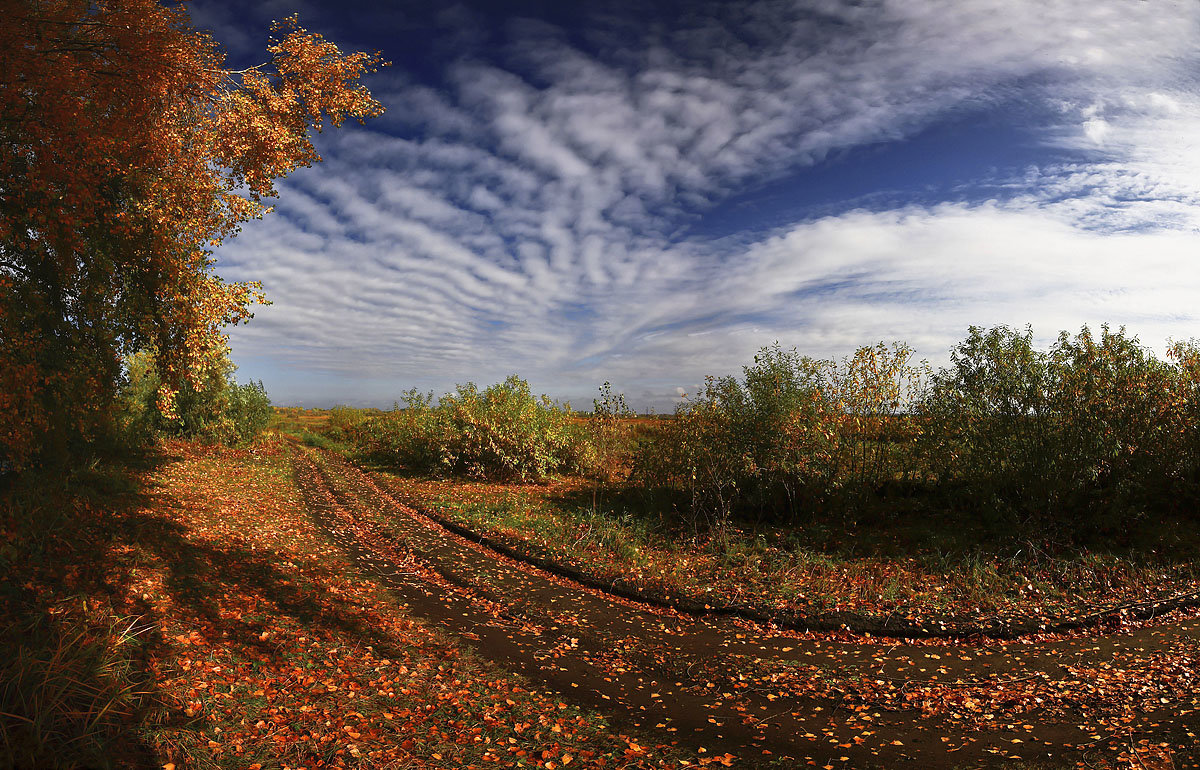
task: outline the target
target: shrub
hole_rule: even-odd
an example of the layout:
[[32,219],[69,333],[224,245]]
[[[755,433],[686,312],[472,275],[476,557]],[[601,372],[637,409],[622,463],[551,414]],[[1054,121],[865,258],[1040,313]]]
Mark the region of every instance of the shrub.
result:
[[1168,352],[1169,358],[1174,361],[1178,372],[1176,386],[1176,402],[1179,413],[1176,423],[1168,435],[1166,443],[1170,458],[1168,465],[1176,485],[1174,500],[1191,500],[1200,490],[1200,341],[1171,343]]
[[233,445],[240,445],[250,443],[266,429],[272,417],[271,403],[261,379],[258,383],[252,382],[240,385],[231,381],[227,390],[223,421],[227,427],[224,442]]
[[355,430],[365,422],[368,416],[366,410],[343,405],[336,405],[329,411],[328,431],[338,433]]
[[175,414],[170,417],[163,415],[157,407],[157,397],[161,383],[151,352],[142,351],[126,360],[124,384],[121,393],[118,422],[127,441],[144,441],[158,434],[206,440],[233,446],[250,442],[266,429],[271,417],[270,401],[262,382],[239,385],[233,378],[234,366],[227,358],[211,370],[199,384],[188,383],[182,386],[175,398]]
[[985,504],[989,510],[1027,500],[1040,510],[1053,503],[1057,493],[1046,486],[1057,464],[1051,429],[1051,373],[1047,354],[1034,349],[1030,327],[1021,332],[1002,325],[986,331],[972,326],[966,339],[950,351],[950,365],[933,376],[930,388],[916,408],[925,430],[921,447],[927,468],[943,486],[953,483],[974,502]]
[[753,510],[761,517],[790,517],[819,511],[850,514],[887,481],[913,473],[910,447],[916,433],[904,412],[911,400],[920,397],[924,371],[909,365],[913,352],[905,344],[866,346],[841,362],[813,359],[776,345],[759,350],[753,364],[744,368],[742,381],[732,377],[709,378],[699,397],[683,402],[672,420],[639,452],[635,472],[644,484],[685,494],[694,524],[705,518],[711,523],[723,523],[736,509]]
[[433,395],[412,389],[404,394],[405,407],[401,409],[398,404],[392,411],[379,415],[363,418],[346,429],[345,438],[363,454],[381,462],[397,464],[414,471],[429,473],[442,472],[446,441],[446,427],[440,413],[433,406]]
[[1018,332],[1002,325],[986,332],[975,326],[951,354],[951,367],[939,371],[919,409],[926,428],[921,450],[943,487],[953,489],[961,503],[996,514],[1016,515],[1020,522],[1055,526],[1077,534],[1125,527],[1162,501],[1165,493],[1187,476],[1194,477],[1195,453],[1185,447],[1195,436],[1186,410],[1196,401],[1186,362],[1194,361],[1185,345],[1174,350],[1179,367],[1160,360],[1122,329],[1114,332],[1104,325],[1098,340],[1086,326],[1074,337],[1063,331],[1049,353],[1033,349],[1031,329]]
[[1104,326],[1097,340],[1086,326],[1073,338],[1063,331],[1050,355],[1054,383],[1053,400],[1056,432],[1057,478],[1064,491],[1060,513],[1087,512],[1092,525],[1110,529],[1142,514],[1155,496],[1170,488],[1170,435],[1182,427],[1178,392],[1179,370],[1156,357],[1122,329],[1114,333]]
[[563,408],[546,397],[534,398],[527,382],[514,375],[503,383],[490,386],[481,392],[473,383],[458,386],[455,393],[444,396],[439,407],[447,426],[442,462],[449,471],[480,478],[527,481],[540,480],[559,470],[580,470],[582,464],[577,441],[582,438],[580,427],[572,423],[569,408]]
[[836,487],[858,502],[896,481],[910,480],[918,474],[913,448],[918,434],[916,424],[910,414],[912,407],[922,399],[931,374],[928,364],[912,365],[913,350],[905,343],[893,343],[890,347],[881,342],[874,346],[863,347],[831,369],[827,399],[834,402],[831,412],[837,415],[837,424],[826,429],[832,433],[833,468],[836,475]]
[[694,525],[720,529],[736,512],[773,519],[841,515],[845,522],[867,513],[909,509],[883,502],[890,489],[942,491],[941,503],[955,510],[991,516],[993,525],[1036,524],[1078,536],[1122,531],[1147,512],[1173,506],[1200,490],[1200,344],[1174,344],[1164,362],[1123,330],[1062,334],[1049,351],[1035,349],[1032,329],[974,327],[950,352],[950,365],[934,373],[904,343],[864,347],[839,361],[813,359],[775,345],[761,349],[739,377],[707,378],[702,391],[678,405],[674,417],[639,433],[623,400],[606,382],[586,419],[532,391],[517,376],[483,390],[463,384],[435,406],[432,394],[406,393],[405,407],[377,416],[346,408],[335,409],[330,423],[361,451],[415,470],[529,482],[562,472],[583,472],[610,482],[626,477],[649,493],[665,492]]
[[630,420],[637,416],[628,407],[623,394],[614,392],[610,383],[606,381],[599,389],[601,396],[593,401],[593,412],[587,420],[587,445],[590,449],[590,458],[579,458],[576,464],[586,467],[590,475],[602,480],[611,482],[626,477],[630,471],[637,442],[635,432]]
[[750,473],[742,484],[755,505],[762,511],[795,515],[807,501],[825,498],[837,477],[836,448],[838,440],[838,403],[832,387],[833,362],[800,356],[796,350],[785,351],[777,344],[759,350],[751,366],[743,367],[744,383],[740,388],[732,377],[719,382],[720,399],[711,403],[727,413],[722,426],[732,436],[716,440],[718,445],[740,453],[748,462],[744,469]]
[[731,417],[732,409],[726,402],[730,399],[740,399],[743,394],[737,380],[707,378],[704,390],[697,398],[683,402],[676,410],[675,419],[665,423],[639,446],[634,461],[634,477],[642,485],[652,490],[670,491],[684,494],[690,522],[695,526],[705,520],[710,527],[719,527],[725,523],[733,509],[741,500],[751,469],[738,444]]
[[481,391],[472,383],[458,386],[455,392],[445,395],[435,407],[432,395],[412,390],[405,394],[405,407],[363,420],[344,432],[360,453],[417,471],[447,473],[500,481],[540,481],[557,472],[586,470],[596,463],[583,425],[575,422],[568,406],[557,404],[546,396],[534,397],[527,382],[515,376]]

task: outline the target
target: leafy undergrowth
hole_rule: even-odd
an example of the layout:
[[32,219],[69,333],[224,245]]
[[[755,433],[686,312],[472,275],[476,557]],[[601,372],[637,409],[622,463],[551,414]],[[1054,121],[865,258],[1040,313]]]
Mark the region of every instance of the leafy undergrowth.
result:
[[816,526],[766,528],[756,533],[727,526],[720,535],[695,536],[670,527],[664,518],[634,512],[639,504],[622,505],[621,498],[578,479],[561,479],[539,486],[498,484],[382,473],[374,474],[398,497],[535,558],[548,559],[577,569],[604,583],[618,583],[653,596],[811,616],[833,613],[919,622],[950,618],[969,622],[1010,621],[1077,616],[1112,605],[1176,596],[1200,589],[1196,560],[1186,555],[1200,550],[1191,528],[1162,527],[1165,537],[1175,537],[1178,543],[1158,542],[1141,554],[1076,550],[1051,554],[1046,546],[1032,542],[996,544],[984,528],[976,532],[926,519],[900,520],[852,531]]
[[[344,557],[322,537],[304,513],[279,444],[238,452],[173,443],[158,467],[147,470],[131,485],[98,495],[89,487],[6,507],[1,553],[13,579],[5,582],[0,613],[4,628],[47,627],[37,636],[6,636],[3,660],[26,678],[24,686],[6,668],[0,718],[0,766],[153,766],[250,768],[516,766],[654,767],[689,763],[670,747],[650,745],[611,730],[604,720],[525,687],[411,618],[378,587],[357,577]],[[53,508],[64,514],[58,522],[46,522]],[[47,693],[46,681],[61,686]]]

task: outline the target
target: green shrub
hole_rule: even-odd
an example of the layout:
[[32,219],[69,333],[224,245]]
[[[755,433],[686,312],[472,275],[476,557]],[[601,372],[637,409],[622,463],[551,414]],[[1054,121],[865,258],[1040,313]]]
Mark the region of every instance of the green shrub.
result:
[[432,395],[412,390],[405,394],[405,406],[343,428],[346,438],[364,455],[422,472],[446,473],[500,481],[540,481],[558,472],[585,471],[594,465],[594,455],[583,425],[576,422],[568,406],[557,404],[545,396],[534,397],[527,382],[515,376],[481,391],[472,383],[459,386],[434,406]]
[[731,378],[719,380],[708,378],[704,390],[697,398],[685,401],[677,409],[674,420],[665,423],[639,446],[634,461],[634,475],[638,482],[649,489],[683,494],[689,520],[694,526],[704,521],[711,527],[718,527],[726,522],[734,507],[740,502],[752,469],[743,454],[731,418],[733,410],[725,401],[743,396],[739,383]]
[[631,469],[638,438],[630,421],[637,415],[628,407],[623,394],[614,392],[610,383],[606,381],[599,389],[600,397],[593,400],[593,411],[586,421],[587,447],[590,451],[576,460],[575,464],[587,469],[589,475],[602,480],[612,482],[626,477]]
[[233,446],[252,442],[268,425],[271,418],[271,404],[262,382],[239,385],[233,378],[234,366],[227,358],[219,365],[211,368],[199,384],[186,383],[180,388],[175,400],[175,416],[167,417],[157,409],[156,398],[161,383],[151,352],[142,351],[126,359],[125,380],[121,391],[117,421],[126,441],[143,442],[157,434],[206,440]]
[[701,394],[680,404],[675,417],[639,449],[634,472],[643,484],[684,494],[694,524],[706,520],[711,524],[724,522],[735,510],[752,511],[761,517],[786,518],[819,512],[848,514],[885,482],[912,472],[910,446],[916,434],[902,412],[920,394],[922,371],[910,366],[911,349],[901,343],[889,347],[882,344],[863,348],[841,362],[813,359],[776,345],[761,349],[750,366],[743,368],[743,378],[708,378]]
[[433,407],[433,395],[412,389],[404,394],[405,408],[397,406],[392,411],[362,419],[346,427],[344,438],[362,454],[378,461],[400,465],[410,470],[427,473],[439,473],[443,471],[444,448],[447,442],[447,427],[441,413]]
[[1086,326],[1075,337],[1063,332],[1049,352],[1034,350],[1030,328],[1021,333],[1001,325],[986,332],[975,326],[951,354],[951,366],[940,371],[918,409],[925,427],[922,450],[926,464],[963,506],[1080,534],[1124,528],[1156,506],[1165,504],[1167,494],[1186,478],[1196,478],[1195,424],[1188,411],[1196,402],[1194,373],[1185,362],[1197,362],[1189,348],[1178,345],[1174,355],[1180,366],[1160,360],[1122,329],[1114,332],[1104,325],[1097,339]]
[[716,399],[707,398],[707,409],[722,412],[710,425],[729,436],[714,437],[716,447],[735,454],[722,463],[731,468],[740,454],[747,476],[741,484],[759,510],[795,515],[810,502],[825,498],[837,478],[836,451],[838,440],[838,405],[833,383],[834,363],[802,356],[794,349],[786,352],[777,344],[760,350],[751,366],[743,367],[744,383],[740,388],[732,377],[714,381]]
[[1178,369],[1176,400],[1179,415],[1176,430],[1172,431],[1166,443],[1170,459],[1167,463],[1176,486],[1171,499],[1186,504],[1200,493],[1200,341],[1172,343],[1167,353]]
[[455,393],[444,396],[438,408],[446,422],[445,439],[441,461],[449,471],[479,478],[528,481],[544,479],[555,472],[580,469],[582,459],[576,444],[582,437],[582,430],[572,422],[569,408],[563,408],[546,397],[534,398],[527,382],[514,375],[503,383],[490,386],[481,392],[473,383],[458,386]]
[[1042,512],[1056,499],[1059,492],[1046,486],[1058,463],[1051,422],[1053,388],[1048,354],[1034,349],[1032,329],[1021,332],[1001,325],[985,332],[981,327],[970,327],[967,338],[950,351],[950,366],[934,374],[929,391],[916,408],[924,430],[921,446],[926,466],[943,487],[953,484],[972,506],[983,504],[989,512],[1023,501]]
[[1114,333],[1104,326],[1097,340],[1086,326],[1073,338],[1062,332],[1050,355],[1055,388],[1053,412],[1056,418],[1059,484],[1065,489],[1059,514],[1087,513],[1091,525],[1108,530],[1140,517],[1170,485],[1171,465],[1169,455],[1172,435],[1185,427],[1178,399],[1180,370],[1157,358],[1134,337],[1127,337],[1123,328]]
[[852,500],[845,501],[858,506],[867,497],[895,482],[912,480],[919,475],[914,449],[918,434],[917,425],[910,413],[914,405],[923,400],[931,374],[928,363],[912,366],[913,351],[906,343],[895,343],[890,346],[880,343],[874,346],[863,347],[831,369],[831,382],[827,392],[835,403],[831,412],[837,415],[837,425],[831,425],[836,487]]
[[230,381],[226,394],[226,401],[222,416],[223,422],[227,427],[224,442],[233,445],[243,445],[251,442],[265,430],[270,422],[272,415],[271,403],[261,380],[240,385]]
[[[866,514],[896,515],[929,502],[1003,526],[1038,525],[1042,533],[1064,532],[1074,537],[1122,532],[1149,512],[1179,505],[1200,491],[1200,344],[1174,344],[1166,361],[1157,358],[1124,330],[1062,334],[1048,351],[1035,348],[1032,329],[974,327],[950,352],[950,365],[934,373],[904,344],[866,346],[840,361],[814,359],[776,345],[761,349],[739,377],[707,378],[701,391],[679,405],[672,419],[636,429],[624,400],[605,382],[591,415],[583,416],[531,392],[527,383],[515,376],[482,390],[468,383],[435,403],[432,394],[407,392],[404,407],[380,414],[340,407],[333,411],[330,431],[362,453],[418,471],[500,480],[535,481],[560,472],[585,473],[609,482],[630,481],[686,515],[691,525],[720,529],[734,514],[780,519],[842,517],[844,524]],[[899,506],[891,490],[914,496]]]
[[367,410],[343,405],[335,405],[329,412],[329,416],[327,432],[337,435],[358,429],[368,418]]

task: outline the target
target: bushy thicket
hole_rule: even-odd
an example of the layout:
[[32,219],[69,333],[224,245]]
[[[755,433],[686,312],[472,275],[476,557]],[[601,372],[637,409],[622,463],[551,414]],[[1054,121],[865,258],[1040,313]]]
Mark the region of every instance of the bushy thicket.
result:
[[416,471],[458,475],[491,480],[538,481],[559,472],[592,472],[597,463],[596,444],[588,439],[586,428],[568,408],[544,396],[534,396],[527,382],[514,376],[481,390],[473,383],[458,386],[455,392],[443,396],[435,405],[432,395],[409,390],[403,407],[375,417],[345,409],[334,409],[331,424],[339,434],[365,454]]
[[171,416],[163,415],[156,403],[161,381],[150,354],[142,352],[127,359],[125,382],[121,392],[119,421],[128,438],[135,441],[148,439],[157,434],[200,439],[233,446],[249,443],[266,428],[271,418],[271,404],[262,382],[239,384],[233,379],[234,365],[226,359],[221,365],[209,370],[206,377],[197,385],[187,383],[180,388],[174,402],[175,414]]
[[417,471],[501,480],[532,481],[558,473],[584,473],[606,482],[628,482],[657,496],[655,504],[681,511],[693,525],[719,526],[736,514],[780,521],[829,516],[850,523],[866,516],[887,516],[919,503],[986,519],[997,525],[1035,525],[1076,535],[1121,532],[1149,513],[1171,509],[1200,492],[1200,347],[1193,343],[1173,344],[1163,360],[1122,329],[1062,333],[1048,351],[1036,349],[1032,331],[1003,327],[975,328],[951,351],[949,365],[935,372],[902,343],[864,347],[842,360],[814,359],[776,345],[762,349],[738,377],[708,378],[700,392],[684,399],[672,418],[637,426],[623,398],[606,382],[591,414],[578,414],[531,391],[517,376],[482,390],[468,383],[435,403],[432,395],[409,391],[402,408],[375,414],[343,407],[333,410],[329,434],[376,458]]
[[733,377],[709,378],[700,394],[681,403],[672,419],[639,451],[634,475],[644,486],[685,492],[691,513],[704,515],[712,522],[724,521],[734,510],[750,508],[765,516],[788,516],[817,507],[841,507],[888,480],[911,473],[909,446],[915,437],[911,424],[901,418],[901,411],[921,386],[923,371],[910,365],[912,351],[905,345],[884,346],[865,347],[840,362],[810,358],[777,346],[762,349],[740,379]]
[[1062,333],[1049,351],[1036,350],[1031,330],[1001,328],[975,329],[951,352],[951,365],[936,372],[911,364],[911,350],[904,345],[866,347],[840,362],[811,359],[776,346],[762,350],[741,377],[710,378],[702,392],[680,404],[675,416],[637,454],[634,476],[646,487],[670,490],[685,497],[693,519],[721,523],[737,510],[777,518],[822,514],[853,517],[890,508],[880,504],[892,490],[919,491],[962,513],[991,516],[996,523],[1036,524],[1078,534],[1119,531],[1151,512],[1168,509],[1197,492],[1200,468],[1200,351],[1195,344],[1175,344],[1164,361],[1123,331]]
[[931,476],[983,511],[1015,514],[1021,520],[1103,529],[1120,528],[1150,511],[1171,506],[1183,493],[1194,491],[1200,459],[1197,453],[1197,355],[1195,345],[1173,344],[1167,361],[1157,358],[1135,338],[1103,326],[1098,337],[1086,327],[1073,337],[1064,331],[1048,352],[1034,349],[1031,332],[999,327],[987,331],[972,327],[967,338],[952,351],[950,367],[940,371],[916,407],[917,418],[927,426],[920,449]]

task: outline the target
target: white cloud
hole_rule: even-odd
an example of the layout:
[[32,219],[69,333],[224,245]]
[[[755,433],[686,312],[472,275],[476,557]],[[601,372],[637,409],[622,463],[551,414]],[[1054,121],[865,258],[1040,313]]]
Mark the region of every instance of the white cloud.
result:
[[[1045,336],[1087,322],[1126,323],[1150,343],[1195,334],[1194,298],[1200,290],[1194,235],[1200,208],[1200,95],[1187,74],[1200,8],[1186,4],[932,0],[850,4],[828,1],[816,4],[757,3],[733,21],[729,5],[682,20],[676,31],[646,31],[585,54],[543,24],[513,26],[513,72],[477,59],[453,65],[444,91],[392,77],[381,90],[393,111],[380,125],[416,138],[396,138],[360,128],[321,138],[327,162],[285,183],[278,213],[220,250],[224,272],[232,278],[262,278],[276,304],[234,335],[235,355],[342,379],[377,377],[362,396],[385,404],[409,384],[444,389],[457,380],[491,381],[516,370],[554,394],[583,396],[606,378],[664,409],[705,374],[735,371],[759,347],[776,339],[818,355],[842,354],[879,339],[906,339],[926,355],[939,357],[969,324],[1030,323]],[[1090,158],[987,181],[1001,197],[991,202],[911,205],[888,211],[858,210],[792,224],[770,235],[712,241],[679,238],[680,227],[729,195],[852,147],[903,138],[946,116],[1005,102],[1057,108],[1058,121],[1044,127],[1045,144]]]

